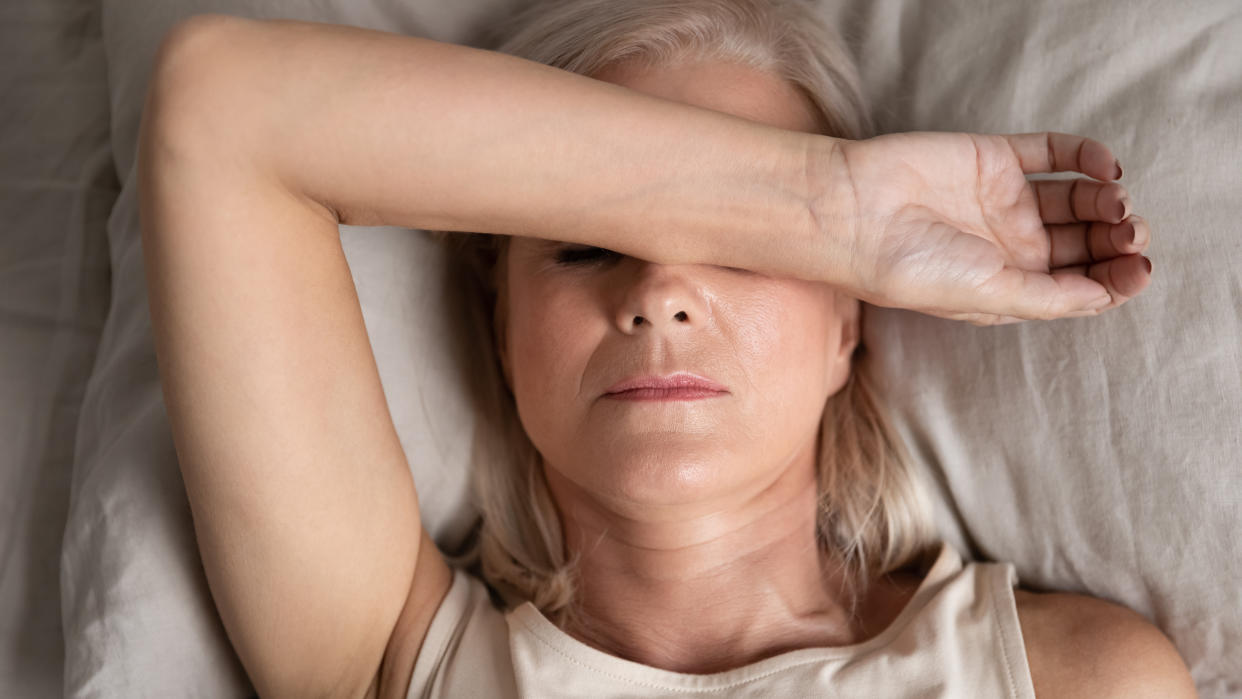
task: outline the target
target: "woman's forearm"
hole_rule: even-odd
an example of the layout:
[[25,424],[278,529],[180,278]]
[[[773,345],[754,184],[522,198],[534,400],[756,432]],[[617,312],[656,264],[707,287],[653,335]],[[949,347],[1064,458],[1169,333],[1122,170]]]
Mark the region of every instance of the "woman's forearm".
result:
[[214,150],[233,149],[237,157],[258,160],[295,193],[317,203],[340,223],[516,234],[598,245],[659,262],[705,262],[775,273],[796,273],[820,233],[807,210],[812,188],[824,183],[808,181],[808,159],[830,147],[833,139],[778,129],[718,112],[669,101],[496,52],[351,27],[290,21],[257,21],[215,15],[198,18],[182,31],[184,79],[163,80],[168,110],[183,105],[166,125]]

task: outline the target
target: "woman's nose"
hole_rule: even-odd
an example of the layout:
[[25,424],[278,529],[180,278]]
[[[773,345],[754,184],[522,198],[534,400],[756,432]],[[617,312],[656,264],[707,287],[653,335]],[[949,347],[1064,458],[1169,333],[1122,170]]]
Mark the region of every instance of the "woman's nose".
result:
[[630,282],[623,288],[620,304],[616,311],[616,322],[619,329],[627,334],[685,326],[689,327],[702,324],[707,315],[707,304],[705,296],[695,278],[690,265],[668,265],[639,261],[639,266]]

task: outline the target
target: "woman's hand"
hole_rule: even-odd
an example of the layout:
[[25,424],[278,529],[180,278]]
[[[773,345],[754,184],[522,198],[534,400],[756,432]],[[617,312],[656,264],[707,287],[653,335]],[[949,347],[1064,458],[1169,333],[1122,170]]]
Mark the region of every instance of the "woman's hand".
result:
[[[852,294],[874,305],[904,308],[981,325],[1092,315],[1121,304],[1142,291],[1150,281],[1150,264],[1142,254],[1151,239],[1148,225],[1132,213],[1126,189],[1111,180],[1121,176],[1121,168],[1107,147],[1091,139],[1060,133],[1004,135],[914,132],[885,135],[861,141],[838,141],[829,166],[837,182],[843,174],[851,184],[855,223],[850,238],[850,258],[842,271]],[[828,212],[830,206],[842,206],[839,194],[826,195],[814,212],[819,220],[841,220],[841,211]],[[1029,182],[1025,175],[1072,170],[1093,177]]]

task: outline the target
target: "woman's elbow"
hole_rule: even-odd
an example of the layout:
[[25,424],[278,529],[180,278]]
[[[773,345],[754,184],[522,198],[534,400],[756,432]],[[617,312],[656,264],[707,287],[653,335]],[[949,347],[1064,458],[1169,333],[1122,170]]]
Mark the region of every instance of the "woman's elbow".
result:
[[142,119],[142,129],[157,132],[163,140],[172,139],[179,143],[186,139],[199,137],[214,130],[211,121],[229,114],[226,105],[238,97],[235,79],[241,73],[235,66],[245,60],[243,35],[260,22],[224,14],[209,13],[192,15],[177,22],[164,36],[155,53]]

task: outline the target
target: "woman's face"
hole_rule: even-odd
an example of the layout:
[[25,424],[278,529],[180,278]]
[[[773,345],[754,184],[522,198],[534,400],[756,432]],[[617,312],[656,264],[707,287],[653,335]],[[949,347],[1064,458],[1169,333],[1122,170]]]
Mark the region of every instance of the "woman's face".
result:
[[[518,236],[511,241],[507,257],[507,316],[501,354],[524,428],[542,456],[553,492],[573,490],[605,503],[612,511],[650,514],[652,506],[701,503],[708,507],[724,506],[732,494],[752,492],[796,460],[814,463],[819,422],[826,399],[845,383],[858,333],[858,302],[822,283],[771,277],[744,270],[699,264],[664,265],[574,244]],[[733,64],[699,63],[654,71],[618,66],[594,77],[651,94],[725,112],[788,129],[817,132],[813,107],[800,92],[773,76]],[[687,371],[719,383],[728,391],[696,400],[633,401],[607,396],[606,391],[619,381],[642,375],[664,376]]]

